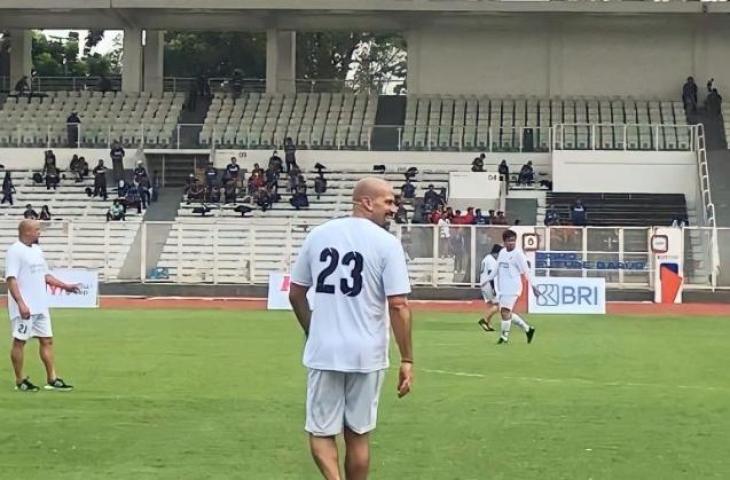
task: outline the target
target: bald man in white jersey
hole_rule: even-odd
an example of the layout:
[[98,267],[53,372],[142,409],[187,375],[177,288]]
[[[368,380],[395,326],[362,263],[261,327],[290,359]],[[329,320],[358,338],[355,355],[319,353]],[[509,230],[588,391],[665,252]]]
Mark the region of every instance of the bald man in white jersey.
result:
[[515,304],[522,293],[522,281],[523,277],[531,284],[535,296],[539,296],[539,293],[532,283],[532,276],[524,252],[516,246],[517,234],[511,230],[504,230],[503,235],[504,248],[499,252],[497,259],[497,268],[488,274],[482,281],[490,281],[496,279],[497,296],[502,320],[498,344],[504,344],[508,342],[512,322],[514,323],[526,333],[528,343],[532,342],[535,332],[535,328],[531,326],[519,315],[513,312]]
[[[364,178],[356,184],[353,194],[353,210],[351,216],[330,221],[312,230],[305,240],[292,272],[290,300],[297,318],[307,337],[302,363],[308,370],[305,430],[309,433],[311,453],[324,479],[341,480],[336,435],[344,433],[346,452],[344,464],[345,478],[352,480],[366,479],[369,471],[369,433],[375,428],[380,391],[389,362],[388,356],[389,330],[391,325],[401,356],[397,389],[399,398],[409,393],[413,380],[413,355],[411,337],[411,315],[407,297],[411,290],[404,252],[400,242],[386,230],[397,209],[393,190],[389,183],[377,178]],[[306,293],[310,287],[315,289],[314,310],[310,311]]]

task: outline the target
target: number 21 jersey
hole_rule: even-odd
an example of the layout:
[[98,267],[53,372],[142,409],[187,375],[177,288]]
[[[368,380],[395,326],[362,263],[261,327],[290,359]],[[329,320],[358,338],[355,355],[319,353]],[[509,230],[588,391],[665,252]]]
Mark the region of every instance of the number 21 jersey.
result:
[[348,372],[369,372],[388,368],[389,320],[387,296],[406,295],[411,291],[403,247],[394,236],[368,219],[353,217],[347,217],[330,221],[313,229],[305,239],[292,271],[291,282],[315,289],[315,295],[308,339],[304,350],[303,363],[307,368]]

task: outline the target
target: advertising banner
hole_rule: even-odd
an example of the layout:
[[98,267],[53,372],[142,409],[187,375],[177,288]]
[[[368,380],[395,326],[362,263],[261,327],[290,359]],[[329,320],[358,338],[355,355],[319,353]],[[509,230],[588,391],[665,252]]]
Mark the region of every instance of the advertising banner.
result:
[[582,314],[605,314],[606,310],[605,279],[599,278],[541,277],[537,277],[534,284],[541,295],[537,298],[529,288],[529,313]]
[[95,270],[71,269],[53,269],[50,273],[56,278],[67,284],[80,284],[81,288],[80,293],[69,293],[55,287],[47,286],[47,292],[49,296],[49,306],[52,308],[98,308],[98,272]]

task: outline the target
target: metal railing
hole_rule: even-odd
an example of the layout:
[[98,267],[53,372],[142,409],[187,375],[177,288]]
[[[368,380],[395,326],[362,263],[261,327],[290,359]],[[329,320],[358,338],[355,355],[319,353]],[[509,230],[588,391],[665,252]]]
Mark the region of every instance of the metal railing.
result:
[[699,211],[698,217],[702,227],[708,227],[713,229],[712,247],[709,253],[710,261],[712,265],[712,271],[713,285],[716,285],[718,277],[720,273],[720,260],[719,245],[716,226],[716,218],[715,205],[712,200],[711,188],[707,158],[706,139],[704,127],[701,123],[697,129],[697,134],[695,140],[695,149],[697,154],[698,184],[697,197],[695,201],[696,207]]
[[[221,220],[191,218],[175,222],[144,222],[140,224],[78,220],[55,221],[44,225],[42,241],[50,266],[61,268],[99,268],[105,281],[159,281],[177,283],[234,283],[265,284],[269,273],[288,271],[308,231],[317,223],[295,218],[258,220],[250,218]],[[541,227],[533,227],[539,241],[534,266],[536,276],[603,277],[610,288],[653,289],[655,265],[649,246],[654,227]],[[393,232],[400,240],[407,255],[410,276],[413,285],[478,287],[481,260],[501,238],[505,226],[452,225],[447,229],[433,225],[393,225]],[[730,277],[718,283],[718,277],[713,275],[704,250],[711,250],[719,234],[730,239],[730,229],[687,227],[683,229],[684,272],[685,289],[698,290],[730,287]],[[16,235],[17,220],[0,220],[0,232],[9,239]],[[139,268],[122,268],[128,256],[139,259]],[[131,242],[139,224],[141,242]],[[123,236],[124,225],[128,226],[130,235]],[[704,251],[696,255],[699,246]]]

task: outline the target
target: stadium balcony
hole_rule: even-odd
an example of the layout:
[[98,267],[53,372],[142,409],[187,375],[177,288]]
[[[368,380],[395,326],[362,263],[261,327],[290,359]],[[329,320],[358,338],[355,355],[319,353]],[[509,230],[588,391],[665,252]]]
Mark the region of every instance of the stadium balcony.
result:
[[[40,96],[24,97],[7,97],[0,107],[0,147],[44,147],[49,148],[63,146],[86,147],[108,147],[116,141],[124,145],[143,145],[149,147],[171,147],[184,101],[184,94],[168,92],[158,95],[147,93],[99,92],[83,91],[47,91]],[[76,112],[81,122],[77,124],[78,132],[75,143],[69,136],[67,118],[72,112]]]
[[47,190],[45,184],[35,183],[32,178],[34,172],[30,170],[10,171],[16,190],[13,207],[7,204],[0,205],[0,240],[8,245],[17,239],[17,228],[27,204],[31,204],[38,213],[43,205],[48,205],[53,221],[43,222],[42,247],[51,268],[81,267],[98,269],[103,280],[117,279],[141,224],[142,215],[137,215],[134,209],[128,210],[125,222],[106,222],[106,213],[112,202],[113,194],[107,202],[97,198],[89,198],[84,189],[93,186],[93,180],[89,179],[79,183],[62,177],[57,190]]

